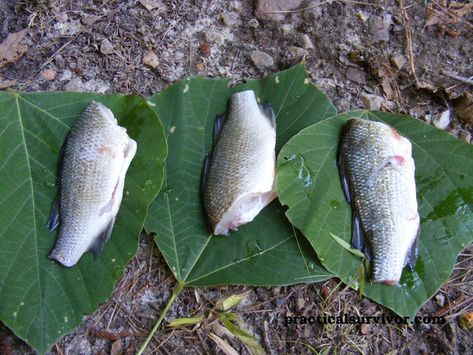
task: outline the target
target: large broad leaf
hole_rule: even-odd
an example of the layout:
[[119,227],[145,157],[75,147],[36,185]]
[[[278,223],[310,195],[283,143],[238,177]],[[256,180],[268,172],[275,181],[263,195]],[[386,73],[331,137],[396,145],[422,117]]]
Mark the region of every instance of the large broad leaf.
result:
[[309,83],[303,65],[299,65],[288,70],[259,81],[252,80],[235,88],[230,88],[226,79],[221,80],[194,78],[182,81],[151,98],[164,124],[169,147],[169,155],[166,165],[166,180],[163,192],[151,206],[145,225],[148,232],[156,232],[156,241],[172,271],[181,284],[196,286],[223,284],[277,285],[320,281],[332,276],[319,263],[314,252],[307,242],[288,222],[284,215],[284,210],[277,201],[268,206],[253,221],[227,237],[211,236],[201,206],[199,191],[201,170],[204,156],[211,149],[213,125],[216,115],[224,112],[229,98],[232,93],[246,89],[254,90],[261,102],[270,102],[277,116],[277,149],[302,128],[334,114],[335,109],[326,96]]
[[[69,93],[42,93],[34,94],[0,93],[0,311],[0,319],[19,336],[40,352],[46,352],[60,336],[70,331],[81,322],[83,315],[96,309],[97,305],[108,298],[116,281],[122,273],[124,266],[137,250],[137,238],[142,228],[148,205],[156,196],[162,183],[166,146],[163,129],[156,115],[142,98],[128,96]],[[107,243],[100,257],[94,261],[90,253],[85,254],[74,268],[67,269],[48,259],[47,255],[55,243],[56,233],[48,233],[45,225],[56,191],[55,182],[56,166],[60,149],[71,126],[92,100],[100,101],[110,108],[131,137],[139,143],[137,153],[127,174],[123,200],[111,238]]]
[[473,238],[473,215],[472,211],[473,195],[473,148],[464,142],[456,139],[447,133],[403,115],[364,111],[344,113],[322,121],[300,132],[285,145],[278,156],[277,191],[282,202],[289,207],[287,217],[307,237],[325,267],[354,288],[358,288],[361,258],[348,251],[331,234],[349,242],[351,238],[351,211],[342,192],[336,162],[336,153],[341,127],[351,116],[384,122],[394,127],[413,143],[413,154],[416,166],[417,193],[421,220],[421,232],[418,245],[419,254],[414,272],[405,269],[399,285],[394,287],[365,283],[363,292],[366,296],[404,316],[413,317],[418,309],[435,293],[451,274],[458,254]]

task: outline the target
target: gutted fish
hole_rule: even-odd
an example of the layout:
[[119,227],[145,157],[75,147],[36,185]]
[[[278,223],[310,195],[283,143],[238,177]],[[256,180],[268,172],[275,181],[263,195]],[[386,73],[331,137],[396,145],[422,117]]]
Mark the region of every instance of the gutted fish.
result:
[[366,256],[372,260],[372,282],[394,285],[398,283],[404,267],[408,264],[413,268],[416,260],[416,240],[419,230],[419,216],[416,196],[415,171],[414,161],[411,154],[412,148],[410,141],[401,135],[393,128],[385,124],[361,119],[349,119],[342,132],[339,150],[338,162],[341,179],[346,198],[352,207],[352,245],[356,248],[364,251]]
[[52,209],[47,228],[52,232],[59,224],[59,230],[57,242],[49,257],[65,266],[70,267],[76,264],[82,255],[89,250],[93,252],[95,257],[99,255],[105,243],[109,238],[121,203],[125,177],[126,172],[136,152],[136,142],[127,135],[125,128],[119,126],[111,111],[100,103],[92,102],[78,120],[72,128],[62,150],[59,168],[59,192]]
[[276,140],[275,117],[270,105],[258,105],[254,92],[249,90],[233,94],[230,100],[227,113],[216,118],[214,127],[213,147],[211,153],[205,159],[202,178],[202,194],[203,202],[210,226],[214,235],[227,235],[230,230],[236,230],[239,226],[249,222],[268,204],[275,198],[274,180],[275,176],[275,144]]

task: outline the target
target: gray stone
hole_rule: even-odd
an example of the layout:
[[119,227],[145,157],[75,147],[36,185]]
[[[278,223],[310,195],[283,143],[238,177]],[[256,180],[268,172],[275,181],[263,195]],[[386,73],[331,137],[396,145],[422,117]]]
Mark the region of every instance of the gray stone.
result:
[[250,53],[250,57],[253,63],[258,69],[262,69],[264,68],[273,66],[274,62],[273,58],[268,54],[264,52],[259,50],[256,50]]
[[383,18],[377,17],[372,17],[369,22],[369,31],[371,35],[372,41],[375,43],[383,41],[389,41],[389,28],[392,23],[392,14],[386,14]]
[[434,116],[433,118],[433,122],[434,126],[440,129],[445,129],[450,125],[451,119],[451,115],[450,110],[447,110],[443,112]]
[[110,41],[106,38],[104,38],[101,42],[100,49],[101,53],[106,54],[106,55],[114,53],[114,50],[112,45]]
[[270,19],[274,21],[280,21],[284,20],[284,12],[292,10],[299,8],[303,1],[304,0],[257,0],[256,5],[256,9],[255,13],[258,18],[266,19]]
[[314,46],[310,38],[307,34],[301,34],[299,38],[299,42],[302,47],[307,50],[315,49],[314,48]]
[[346,78],[351,81],[361,84],[366,84],[366,76],[365,72],[357,68],[353,67],[349,67],[347,70],[346,74]]
[[362,102],[365,109],[372,110],[380,110],[381,106],[382,105],[384,100],[383,97],[377,96],[378,95],[367,94],[363,94],[361,97]]
[[228,27],[231,28],[238,26],[241,23],[238,14],[231,12],[229,13],[222,13],[220,16],[221,19],[223,24]]
[[309,52],[305,49],[300,47],[293,46],[289,46],[288,48],[288,52],[290,56],[292,59],[296,59],[298,60],[304,58],[308,53]]
[[406,62],[406,60],[404,56],[402,55],[392,55],[390,59],[391,62],[394,67],[398,70],[402,68]]

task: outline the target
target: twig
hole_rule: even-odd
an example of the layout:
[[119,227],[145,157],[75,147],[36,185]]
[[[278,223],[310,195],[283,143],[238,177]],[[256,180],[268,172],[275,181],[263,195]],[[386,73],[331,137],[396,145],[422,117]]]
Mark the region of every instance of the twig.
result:
[[141,355],[144,351],[153,337],[157,330],[161,324],[165,316],[174,302],[175,300],[182,290],[184,286],[180,284],[175,288],[175,289],[168,303],[161,314],[158,320],[151,331],[143,344],[137,353],[137,355]]
[[418,81],[415,70],[414,59],[413,48],[412,33],[410,29],[409,18],[407,13],[406,8],[404,5],[404,0],[398,0],[401,8],[401,10],[403,21],[403,25],[405,30],[406,38],[407,54],[409,61],[410,70],[410,74],[414,77],[416,84]]
[[441,70],[442,74],[450,78],[452,78],[462,82],[466,84],[473,85],[473,76],[469,78],[463,77],[456,74],[448,71],[446,70]]

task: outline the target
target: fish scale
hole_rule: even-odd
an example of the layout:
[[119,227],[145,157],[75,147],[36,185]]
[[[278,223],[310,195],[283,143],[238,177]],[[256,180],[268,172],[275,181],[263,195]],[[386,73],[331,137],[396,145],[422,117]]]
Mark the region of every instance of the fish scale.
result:
[[[419,228],[414,172],[415,168],[411,153],[412,148],[411,143],[386,124],[359,119],[350,119],[342,132],[339,154],[340,173],[347,198],[352,204],[354,222],[352,228],[354,246],[360,247],[373,256],[372,281],[390,284],[398,283],[405,265],[410,259],[412,267],[415,261],[415,241]],[[357,217],[361,226],[361,235],[357,235]]]

